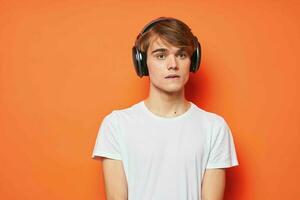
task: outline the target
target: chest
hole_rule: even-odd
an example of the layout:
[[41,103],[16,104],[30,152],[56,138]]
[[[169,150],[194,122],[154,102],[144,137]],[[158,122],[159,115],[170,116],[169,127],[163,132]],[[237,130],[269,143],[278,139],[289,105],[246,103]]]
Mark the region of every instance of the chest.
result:
[[201,126],[191,122],[179,123],[153,123],[139,122],[141,123],[132,124],[123,129],[124,133],[123,135],[127,150],[128,156],[138,162],[142,162],[153,161],[173,163],[175,164],[179,162],[193,162],[198,159],[201,159],[207,150],[209,142],[209,137],[208,130]]

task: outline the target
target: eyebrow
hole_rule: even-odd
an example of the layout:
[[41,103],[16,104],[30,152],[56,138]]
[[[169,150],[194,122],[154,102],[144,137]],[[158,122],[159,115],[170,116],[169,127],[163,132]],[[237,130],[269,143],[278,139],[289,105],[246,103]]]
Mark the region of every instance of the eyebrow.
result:
[[[157,52],[166,52],[169,50],[165,48],[159,48],[154,50],[150,53],[153,54]],[[180,50],[176,51],[178,52],[176,53],[186,51],[186,48],[182,47],[178,49]]]

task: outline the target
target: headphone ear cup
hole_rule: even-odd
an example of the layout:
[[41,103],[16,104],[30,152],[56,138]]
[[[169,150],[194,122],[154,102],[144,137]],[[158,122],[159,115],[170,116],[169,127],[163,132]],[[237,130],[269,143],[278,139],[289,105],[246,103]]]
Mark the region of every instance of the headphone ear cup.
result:
[[141,53],[142,60],[141,64],[143,65],[141,67],[142,73],[144,76],[148,76],[149,75],[148,71],[147,62],[147,54],[143,52],[139,52]]
[[148,75],[148,70],[146,64],[146,54],[140,51],[134,46],[133,45],[132,52],[132,57],[136,73],[140,77]]
[[195,73],[196,72],[197,72],[200,66],[201,58],[201,47],[199,41],[198,43],[198,39],[196,43],[197,45],[196,49],[193,53],[191,57],[191,60],[190,71]]
[[141,58],[140,54],[138,50],[135,46],[133,46],[132,51],[132,57],[136,73],[139,77],[140,77],[144,76],[142,75],[141,64]]

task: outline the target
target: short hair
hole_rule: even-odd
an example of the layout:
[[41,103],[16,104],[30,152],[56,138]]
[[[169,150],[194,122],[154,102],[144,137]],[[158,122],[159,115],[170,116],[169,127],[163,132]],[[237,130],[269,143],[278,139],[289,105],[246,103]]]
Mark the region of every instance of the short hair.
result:
[[180,48],[184,48],[191,57],[192,54],[195,50],[197,46],[196,42],[195,37],[191,31],[191,28],[186,24],[180,20],[175,18],[169,18],[161,21],[155,22],[156,23],[143,33],[141,33],[141,35],[136,42],[136,47],[141,51],[145,53],[147,53],[147,51],[150,45],[152,39],[156,36],[157,36],[168,43],[176,47]]

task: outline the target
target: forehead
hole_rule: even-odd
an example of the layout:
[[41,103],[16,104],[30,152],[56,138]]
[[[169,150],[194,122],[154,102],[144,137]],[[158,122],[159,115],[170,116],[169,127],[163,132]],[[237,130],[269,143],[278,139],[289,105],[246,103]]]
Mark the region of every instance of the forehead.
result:
[[155,35],[150,38],[150,39],[148,51],[153,51],[153,50],[162,48],[166,49],[170,51],[176,51],[180,49],[182,48],[180,48],[175,46],[169,43],[160,37]]

